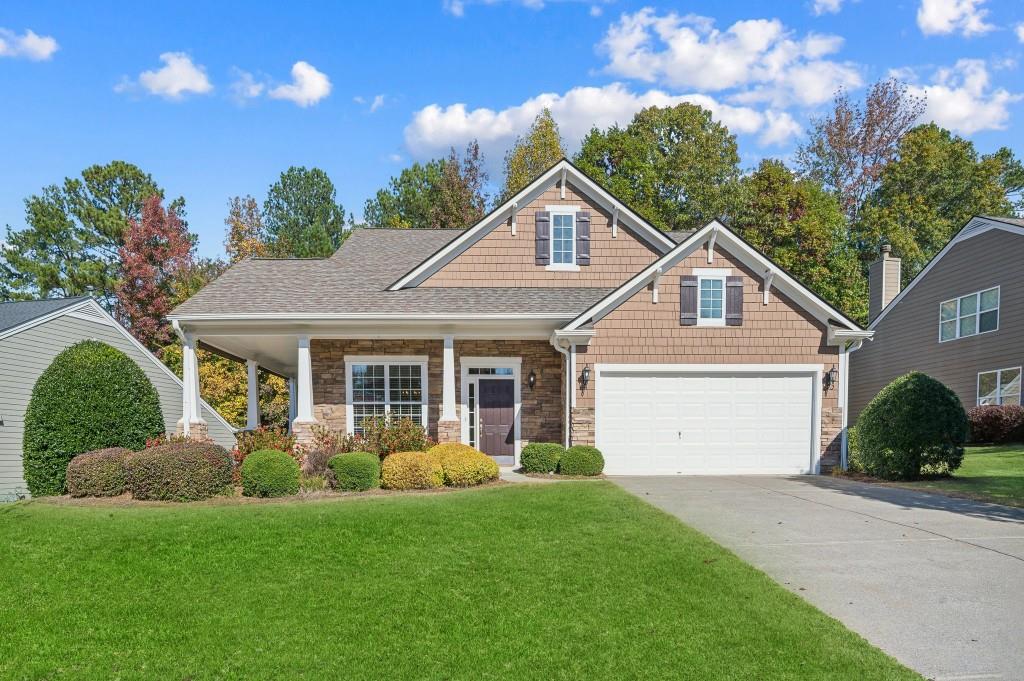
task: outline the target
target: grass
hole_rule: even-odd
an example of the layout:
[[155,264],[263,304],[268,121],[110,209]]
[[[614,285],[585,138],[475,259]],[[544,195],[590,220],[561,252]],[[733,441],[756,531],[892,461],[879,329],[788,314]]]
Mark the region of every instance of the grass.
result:
[[1024,445],[968,447],[961,467],[951,477],[899,483],[902,486],[1013,506],[1024,507]]
[[698,533],[607,482],[507,486],[442,494],[257,504],[181,506],[87,506],[40,501],[22,502],[0,510],[0,679],[54,679],[373,678],[408,679],[920,679],[867,642]]

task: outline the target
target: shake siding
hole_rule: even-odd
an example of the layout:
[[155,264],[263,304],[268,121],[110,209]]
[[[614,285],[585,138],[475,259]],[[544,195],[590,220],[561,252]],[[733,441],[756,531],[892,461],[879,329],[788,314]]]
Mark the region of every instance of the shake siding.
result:
[[[0,430],[0,500],[10,499],[27,491],[22,475],[22,451],[24,416],[35,383],[57,354],[79,341],[93,339],[101,341],[124,352],[138,364],[153,384],[158,393],[167,431],[174,433],[182,411],[182,390],[180,384],[171,379],[149,356],[142,352],[116,329],[104,324],[68,316],[62,316],[0,340],[0,414],[4,423]],[[202,414],[208,423],[210,436],[219,444],[229,448],[235,444],[234,435],[204,407]]]
[[[660,254],[622,226],[620,220],[616,239],[611,236],[611,215],[573,187],[570,182],[567,187],[565,200],[561,199],[559,187],[554,185],[528,205],[519,207],[516,218],[517,236],[511,236],[511,220],[506,220],[420,285],[426,287],[616,287],[654,261]],[[535,213],[553,205],[577,206],[591,212],[590,248],[590,266],[581,266],[579,272],[547,271],[544,265],[535,264]]]
[[[1024,366],[1024,237],[1001,230],[993,230],[955,245],[876,326],[874,339],[851,355],[851,380],[849,400],[851,424],[877,392],[895,378],[913,370],[921,371],[943,382],[956,392],[967,410],[976,405],[978,372]],[[997,331],[939,343],[939,305],[943,301],[996,286],[1001,286],[999,327]]]

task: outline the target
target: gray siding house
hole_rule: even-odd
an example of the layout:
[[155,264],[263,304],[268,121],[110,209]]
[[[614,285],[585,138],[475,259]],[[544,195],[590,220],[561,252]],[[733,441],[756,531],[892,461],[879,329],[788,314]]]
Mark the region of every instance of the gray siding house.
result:
[[[127,354],[141,367],[158,392],[167,432],[174,433],[182,413],[182,382],[139,343],[91,298],[77,298],[7,303],[0,304],[0,501],[13,500],[28,494],[22,473],[22,440],[25,412],[36,381],[58,353],[82,340],[99,340]],[[208,425],[209,436],[220,445],[230,448],[235,444],[234,429],[203,401],[202,414]]]
[[904,289],[900,290],[900,262],[886,251],[870,269],[870,328],[875,337],[851,355],[850,414],[851,424],[876,393],[894,378],[913,370],[921,371],[945,383],[957,393],[966,409],[985,404],[1021,404],[1021,371],[1024,359],[1024,220],[976,215]]

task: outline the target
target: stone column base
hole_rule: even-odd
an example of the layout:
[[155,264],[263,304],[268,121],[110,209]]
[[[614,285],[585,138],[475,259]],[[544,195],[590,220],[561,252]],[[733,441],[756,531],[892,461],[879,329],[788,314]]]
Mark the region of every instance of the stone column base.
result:
[[595,416],[594,409],[582,408],[573,408],[571,411],[571,433],[570,444],[575,445],[594,445],[595,441]]
[[457,420],[439,421],[437,425],[438,443],[461,442],[461,422]]
[[313,439],[313,427],[317,425],[318,421],[304,421],[296,420],[292,422],[292,433],[296,439],[296,444],[304,445],[312,443]]
[[[195,440],[205,440],[209,439],[208,428],[208,423],[204,420],[190,422],[189,427],[189,438]],[[185,425],[183,420],[179,419],[177,423],[175,434],[181,437],[185,432]]]

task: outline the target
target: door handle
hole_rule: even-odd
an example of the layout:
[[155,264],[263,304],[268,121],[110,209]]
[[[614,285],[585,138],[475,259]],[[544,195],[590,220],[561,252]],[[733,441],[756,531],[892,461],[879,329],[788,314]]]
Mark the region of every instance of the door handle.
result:
[[677,431],[678,439],[681,440],[681,431]]

